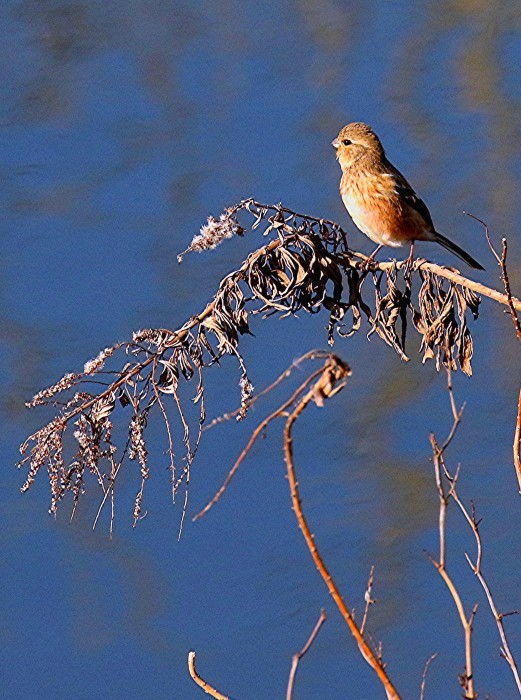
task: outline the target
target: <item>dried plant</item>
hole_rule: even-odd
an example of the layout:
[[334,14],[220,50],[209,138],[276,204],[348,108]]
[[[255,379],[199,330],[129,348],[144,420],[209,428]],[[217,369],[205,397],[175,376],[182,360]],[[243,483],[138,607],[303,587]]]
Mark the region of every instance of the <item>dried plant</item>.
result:
[[[445,556],[445,520],[448,503],[454,499],[474,533],[477,547],[476,560],[466,559],[483,588],[498,628],[502,653],[511,668],[519,690],[521,686],[516,663],[508,645],[501,614],[497,610],[482,572],[479,521],[464,505],[456,490],[457,474],[449,474],[443,454],[455,433],[462,414],[455,409],[450,373],[460,368],[470,376],[473,344],[467,316],[477,318],[481,294],[508,306],[518,335],[520,302],[512,296],[506,270],[506,241],[499,259],[506,294],[467,279],[455,270],[417,259],[411,269],[400,261],[377,263],[348,248],[344,231],[334,222],[298,213],[279,205],[264,205],[250,199],[228,209],[217,219],[210,217],[185,252],[211,250],[225,240],[247,232],[238,217],[253,216],[252,230],[262,225],[268,241],[248,256],[241,266],[222,279],[212,300],[178,329],[145,329],[134,333],[132,340],[105,348],[79,372],[66,374],[58,382],[36,394],[28,406],[53,405],[58,413],[21,445],[22,462],[28,471],[22,491],[29,489],[42,468],[47,470],[51,493],[50,513],[55,514],[66,493],[71,492],[73,514],[85,488],[87,475],[92,474],[102,493],[95,525],[105,505],[110,502],[110,530],[114,520],[114,496],[116,480],[126,459],[137,463],[140,477],[133,510],[134,526],[143,516],[144,487],[151,474],[146,432],[152,410],[161,417],[166,428],[172,497],[185,488],[181,525],[185,517],[190,470],[205,428],[205,372],[227,355],[234,356],[239,368],[240,407],[235,411],[213,421],[210,425],[233,417],[242,421],[255,400],[282,382],[303,360],[324,360],[323,366],[311,373],[286,402],[259,424],[217,494],[199,516],[216,503],[265,425],[279,417],[285,418],[284,451],[293,509],[313,560],[362,655],[375,672],[389,698],[399,698],[382,659],[381,645],[374,645],[366,630],[372,595],[374,572],[369,575],[363,616],[358,623],[325,565],[302,510],[292,451],[292,433],[296,420],[312,401],[319,407],[343,387],[351,370],[334,354],[322,351],[307,352],[267,388],[255,395],[240,346],[241,336],[250,332],[251,317],[290,316],[302,312],[328,314],[328,342],[349,337],[365,327],[369,336],[376,334],[404,360],[408,360],[407,333],[411,326],[419,335],[423,360],[434,359],[437,368],[447,369],[454,425],[442,447],[431,436],[440,507],[440,556],[434,562],[454,598],[465,634],[465,670],[460,679],[466,698],[476,698],[472,666],[472,625],[476,608],[466,616],[460,595],[447,572]],[[195,654],[189,654],[190,673],[197,684],[213,697],[226,698],[195,672]],[[298,659],[307,651],[318,631],[318,624],[304,649],[295,657],[287,691],[291,697]],[[123,441],[115,439],[116,413],[128,414]],[[196,422],[190,417],[184,384],[193,390],[190,397],[198,408]],[[175,415],[182,430],[182,456],[172,426]],[[514,449],[519,461],[521,422],[520,408]],[[430,658],[422,676],[421,693],[424,697],[426,676]]]
[[478,607],[475,603],[468,614],[466,613],[462,595],[447,568],[447,513],[450,502],[454,501],[474,536],[477,551],[473,560],[465,551],[465,557],[471,570],[478,580],[484,592],[488,606],[494,618],[501,642],[500,653],[510,667],[519,696],[521,693],[521,680],[516,660],[510,647],[503,621],[506,616],[519,613],[516,611],[504,613],[499,612],[483,570],[483,544],[480,531],[480,521],[477,517],[474,502],[468,507],[461,498],[457,489],[460,476],[460,466],[453,473],[449,470],[445,457],[445,451],[453,439],[461,422],[464,407],[457,409],[453,390],[451,370],[447,368],[447,385],[453,421],[452,427],[444,443],[440,446],[434,434],[430,435],[436,486],[439,500],[438,526],[439,536],[439,555],[437,559],[428,555],[444,582],[454,602],[464,635],[464,652],[465,658],[464,671],[457,677],[464,692],[463,698],[473,700],[479,696],[475,688],[475,676],[473,658],[473,625]]
[[[73,513],[90,472],[103,492],[96,522],[107,501],[112,502],[111,529],[113,520],[115,483],[125,459],[138,461],[142,481],[135,500],[134,525],[142,515],[144,487],[149,475],[146,427],[152,409],[161,415],[166,427],[173,499],[182,485],[186,488],[205,419],[204,372],[227,354],[236,357],[240,371],[241,408],[236,418],[244,419],[254,391],[240,349],[240,336],[250,332],[251,316],[294,315],[300,311],[328,313],[328,342],[333,344],[335,336],[348,337],[361,329],[364,321],[369,335],[376,334],[407,361],[405,342],[410,320],[420,335],[424,359],[434,358],[438,367],[444,365],[471,374],[472,338],[467,322],[468,311],[477,318],[480,293],[507,304],[507,297],[459,275],[457,271],[417,259],[412,272],[399,263],[367,263],[365,257],[348,248],[344,231],[334,222],[294,212],[280,205],[263,205],[249,198],[226,210],[219,219],[210,218],[187,250],[200,251],[211,249],[227,238],[245,233],[246,227],[239,223],[238,216],[253,217],[252,229],[264,225],[264,235],[272,239],[249,255],[240,267],[223,278],[212,301],[178,329],[146,329],[134,333],[132,340],[109,347],[85,365],[83,372],[69,373],[52,386],[37,393],[28,406],[53,405],[59,412],[21,445],[22,462],[29,472],[21,491],[29,489],[41,469],[47,469],[51,491],[50,513],[55,514],[65,494],[72,492]],[[190,424],[181,395],[180,382],[193,383],[192,401],[200,407],[196,426]],[[113,437],[115,410],[128,413],[126,438],[119,442]],[[171,428],[172,410],[176,413],[183,430],[182,459]]]

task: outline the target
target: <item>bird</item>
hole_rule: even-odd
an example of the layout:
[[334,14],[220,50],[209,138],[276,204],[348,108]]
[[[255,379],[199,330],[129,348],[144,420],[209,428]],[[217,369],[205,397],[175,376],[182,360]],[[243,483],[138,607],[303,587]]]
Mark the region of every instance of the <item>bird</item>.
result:
[[412,266],[415,240],[436,242],[452,252],[471,267],[478,270],[484,270],[483,266],[459,246],[436,230],[429,209],[399,170],[388,160],[380,139],[370,126],[361,122],[355,122],[344,126],[332,143],[342,171],[340,193],[345,207],[356,226],[378,246],[368,260],[372,261],[383,246],[399,247],[407,244],[411,245],[408,266]]

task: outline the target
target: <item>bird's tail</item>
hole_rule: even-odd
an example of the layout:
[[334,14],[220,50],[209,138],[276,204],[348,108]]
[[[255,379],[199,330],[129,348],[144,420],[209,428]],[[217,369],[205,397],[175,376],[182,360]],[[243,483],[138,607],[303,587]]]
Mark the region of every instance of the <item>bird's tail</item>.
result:
[[486,269],[469,254],[456,244],[444,236],[440,233],[436,231],[435,233],[437,242],[460,258],[472,268],[480,270]]

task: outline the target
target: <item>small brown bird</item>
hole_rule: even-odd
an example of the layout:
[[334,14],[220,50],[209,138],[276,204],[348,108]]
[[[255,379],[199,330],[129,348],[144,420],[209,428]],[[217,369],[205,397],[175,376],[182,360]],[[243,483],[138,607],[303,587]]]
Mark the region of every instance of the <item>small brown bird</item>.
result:
[[389,161],[378,137],[370,127],[362,123],[351,123],[344,127],[332,143],[342,170],[340,191],[344,205],[356,226],[379,246],[369,258],[373,259],[382,246],[400,247],[407,244],[411,245],[409,264],[413,261],[414,241],[419,240],[436,242],[452,252],[473,268],[483,270],[482,266],[460,247],[436,231],[428,208],[416,194],[405,178]]

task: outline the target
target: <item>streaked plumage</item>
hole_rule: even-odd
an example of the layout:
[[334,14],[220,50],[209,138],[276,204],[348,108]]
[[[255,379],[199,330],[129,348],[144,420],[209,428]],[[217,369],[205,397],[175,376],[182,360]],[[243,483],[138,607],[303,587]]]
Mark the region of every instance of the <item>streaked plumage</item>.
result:
[[416,240],[436,242],[445,247],[475,269],[484,269],[476,260],[457,245],[436,231],[428,208],[418,196],[405,178],[386,157],[384,149],[378,137],[368,125],[361,123],[351,123],[343,128],[333,142],[342,171],[340,191],[345,207],[358,228],[378,245],[398,247],[408,244],[412,246]]

